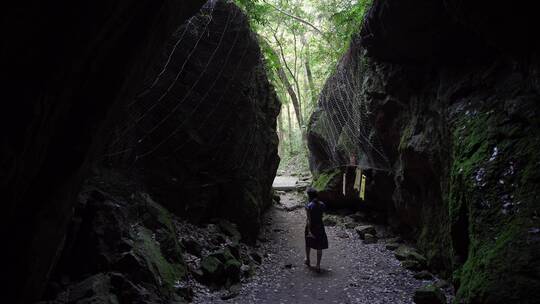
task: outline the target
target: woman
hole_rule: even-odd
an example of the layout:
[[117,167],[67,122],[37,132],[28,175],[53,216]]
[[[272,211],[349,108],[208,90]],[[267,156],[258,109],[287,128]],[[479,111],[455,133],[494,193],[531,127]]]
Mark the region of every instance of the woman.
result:
[[323,213],[325,209],[325,204],[317,199],[317,191],[310,187],[307,191],[309,201],[305,208],[306,209],[307,221],[305,230],[306,252],[306,257],[305,264],[309,267],[311,266],[310,261],[310,249],[317,249],[317,258],[316,271],[320,273],[320,263],[322,255],[322,250],[328,248],[328,241],[323,222]]

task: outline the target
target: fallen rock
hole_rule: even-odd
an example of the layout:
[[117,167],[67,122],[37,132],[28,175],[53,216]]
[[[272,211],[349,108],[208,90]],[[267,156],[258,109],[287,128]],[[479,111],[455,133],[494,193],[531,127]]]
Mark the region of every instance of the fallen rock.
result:
[[149,269],[146,265],[145,261],[132,251],[122,254],[118,261],[113,265],[114,270],[123,273],[128,274],[132,278],[138,281],[143,281],[147,282],[150,280],[159,281]]
[[418,272],[413,275],[414,278],[420,280],[431,280],[433,279],[433,275],[429,272],[425,270]]
[[201,264],[200,266],[203,273],[203,278],[206,283],[218,282],[223,279],[224,266],[222,262],[217,258],[213,256],[206,256],[201,260]]
[[403,245],[401,245],[396,249],[395,254],[394,252],[396,258],[401,261],[408,260],[413,260],[418,262],[423,266],[425,266],[427,262],[426,258],[422,255],[415,249],[411,247]]
[[362,222],[367,220],[367,215],[361,212],[357,212],[348,216],[354,221],[357,222]]
[[344,225],[345,228],[350,229],[354,229],[357,225],[357,223],[348,221],[348,223],[347,221]]
[[241,239],[241,235],[236,225],[226,220],[222,219],[218,222],[218,226],[220,229],[222,231],[234,241],[238,241]]
[[336,216],[328,215],[324,215],[323,219],[323,223],[325,226],[329,226],[329,227],[337,225],[337,221],[335,217]]
[[344,238],[349,238],[349,235],[344,231],[340,231],[336,233],[336,236],[339,238],[346,239]]
[[241,273],[242,277],[249,277],[251,274],[251,267],[249,265],[243,264],[240,268]]
[[110,279],[106,274],[99,273],[99,274],[92,276],[73,286],[67,291],[59,297],[73,303],[118,303],[118,299],[117,296],[111,293]]
[[219,246],[220,245],[225,243],[226,241],[226,237],[222,234],[218,234],[220,233],[216,234],[215,234],[211,241],[212,241],[212,243]]
[[441,280],[443,279],[439,280],[434,284],[435,287],[443,289],[446,289],[451,287],[451,284],[445,280]]
[[241,268],[242,264],[237,260],[235,259],[228,259],[224,264],[225,276],[226,274],[227,279],[228,279],[233,282],[239,282],[241,277]]
[[175,293],[184,299],[190,302],[193,300],[194,295],[194,291],[192,287],[185,281],[177,281],[174,287],[175,289]]
[[226,247],[229,251],[236,259],[240,260],[241,256],[240,252],[241,252],[239,243],[231,243],[233,244],[228,244]]
[[298,205],[288,206],[284,207],[284,210],[289,212],[304,208],[304,205],[302,204],[296,204]]
[[415,260],[405,260],[401,262],[401,266],[406,269],[414,271],[418,271],[422,269],[422,264]]
[[183,246],[187,252],[196,256],[200,257],[202,252],[202,248],[200,244],[194,239],[190,238],[183,238],[181,242]]
[[256,252],[252,251],[249,255],[253,261],[257,264],[261,264],[262,262],[262,258],[260,254]]
[[357,226],[355,229],[360,238],[360,239],[364,240],[366,234],[369,234],[373,236],[377,236],[375,235],[377,234],[375,228],[371,225],[364,225],[360,226]]
[[428,285],[423,287],[416,290],[414,294],[413,299],[416,304],[446,304],[446,299],[444,293],[438,288],[432,285]]
[[221,300],[225,300],[223,301],[229,300],[236,297],[240,293],[236,292],[228,291],[220,297]]
[[370,244],[377,243],[377,237],[371,234],[367,233],[363,235],[365,236],[364,237],[363,242],[365,244]]
[[385,246],[386,249],[389,250],[393,251],[397,249],[400,245],[396,243],[387,243]]
[[387,243],[393,243],[398,244],[403,242],[403,239],[401,237],[397,236],[398,237],[395,237],[387,239]]

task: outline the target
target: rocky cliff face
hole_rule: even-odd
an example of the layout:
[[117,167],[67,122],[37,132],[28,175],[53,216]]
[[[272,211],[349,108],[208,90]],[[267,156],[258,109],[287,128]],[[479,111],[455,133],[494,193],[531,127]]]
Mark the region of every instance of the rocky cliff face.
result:
[[[4,251],[8,256],[1,285],[7,288],[2,297],[13,302],[31,302],[39,298],[64,246],[67,228],[72,218],[81,184],[90,174],[90,169],[108,167],[142,179],[137,184],[138,189],[146,188],[160,202],[178,214],[199,217],[223,215],[234,220],[242,219],[247,236],[256,232],[259,212],[270,202],[271,180],[277,164],[277,140],[273,130],[278,109],[274,93],[266,79],[256,41],[249,32],[245,18],[236,8],[219,0],[209,4],[217,9],[193,19],[184,43],[174,44],[186,26],[185,22],[201,8],[203,1],[122,1],[113,3],[96,1],[90,5],[63,2],[45,6],[36,2],[12,5],[1,13],[6,24],[1,58],[6,95],[14,98],[2,112],[1,187],[6,208],[2,215],[3,235],[9,244]],[[149,89],[156,78],[155,88],[166,89],[176,97],[162,100],[170,104],[181,96],[185,99],[177,109],[161,108],[173,114],[165,122],[140,120],[136,125],[133,118],[146,110],[158,91]],[[185,147],[171,150],[172,145],[181,142],[164,140],[170,136],[186,139]],[[175,75],[189,56],[186,74]],[[119,135],[125,152],[117,153]],[[121,133],[127,126],[134,127],[135,132]],[[238,159],[246,160],[236,168],[231,167]],[[162,120],[167,115],[162,113],[150,117]],[[206,28],[196,22],[212,20]],[[102,282],[119,280],[107,275]],[[174,70],[166,69],[160,74],[166,63]],[[141,156],[155,147],[156,152]],[[177,85],[169,88],[172,79]],[[197,52],[190,51],[198,44]]]
[[179,28],[169,40],[160,59],[150,72],[140,93],[122,109],[125,119],[113,128],[109,147],[106,156],[113,167],[137,171],[143,178],[153,195],[170,210],[176,214],[197,221],[219,216],[239,223],[241,230],[247,238],[253,238],[257,233],[261,211],[271,203],[271,186],[279,161],[275,147],[278,143],[275,130],[275,121],[280,107],[272,86],[268,82],[257,40],[249,28],[247,18],[234,4],[223,1],[209,1],[199,14]]
[[[526,8],[509,8],[514,14],[504,13],[506,6],[478,1],[468,4],[455,1],[374,1],[359,35],[352,44],[327,88],[333,88],[332,82],[344,81],[338,74],[355,75],[350,95],[355,94],[370,113],[369,118],[370,138],[378,138],[390,164],[391,170],[370,172],[366,204],[385,211],[390,224],[417,240],[419,247],[426,253],[431,267],[451,278],[457,290],[457,303],[532,303],[536,301],[540,284],[540,227],[537,183],[540,166],[537,150],[540,139],[538,114],[540,93],[539,78],[538,44],[532,35],[539,30]],[[329,101],[324,98],[319,101],[320,110],[311,118],[309,136],[313,167],[322,179],[335,175],[328,165],[330,157],[325,152],[324,146],[335,140],[321,135],[317,130],[332,113],[327,106]],[[351,101],[349,107],[360,106]],[[368,148],[365,157],[371,157]],[[372,163],[381,162],[372,157]]]

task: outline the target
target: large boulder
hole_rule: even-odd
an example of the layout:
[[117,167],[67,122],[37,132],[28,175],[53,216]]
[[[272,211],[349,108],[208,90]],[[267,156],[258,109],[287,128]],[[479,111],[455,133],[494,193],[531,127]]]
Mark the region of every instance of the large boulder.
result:
[[37,2],[15,2],[2,10],[2,21],[10,26],[2,29],[1,80],[5,96],[12,96],[0,114],[0,128],[2,132],[0,147],[0,162],[2,166],[0,185],[4,210],[1,215],[2,237],[10,244],[3,252],[9,262],[4,266],[1,284],[6,289],[1,298],[11,303],[31,302],[39,299],[63,241],[77,195],[92,163],[102,159],[101,149],[106,143],[103,134],[111,130],[109,122],[115,123],[121,119],[117,110],[139,91],[148,68],[157,56],[163,51],[165,43],[181,24],[195,13],[205,1],[200,0],[180,1],[125,0],[120,2],[96,1],[91,3],[60,1],[45,6]]
[[[417,241],[417,247],[424,253],[427,265],[453,281],[457,291],[457,301],[465,303],[534,303],[540,295],[540,241],[537,217],[539,190],[536,186],[540,170],[538,156],[540,134],[539,130],[540,68],[538,41],[532,38],[540,27],[537,18],[531,18],[531,3],[511,7],[509,14],[503,2],[472,1],[466,4],[451,0],[425,1],[376,0],[367,14],[360,32],[325,85],[315,114],[311,117],[308,137],[313,170],[317,171],[338,164],[348,164],[347,152],[355,152],[360,167],[379,169],[368,178],[367,205],[384,211],[388,223],[396,230]],[[358,121],[358,115],[348,115],[357,109],[364,109],[363,126],[353,144],[342,150],[343,136],[351,138],[349,126]],[[320,129],[324,125],[330,125],[331,132]],[[408,252],[404,260],[414,260]],[[333,129],[332,121],[340,122]]]
[[[184,261],[184,253],[178,239],[173,215],[153,200],[147,193],[140,191],[143,187],[135,185],[127,179],[116,174],[104,173],[89,180],[81,193],[65,246],[62,251],[56,267],[51,277],[47,295],[47,300],[60,299],[71,290],[80,290],[83,294],[88,286],[101,290],[89,292],[100,299],[117,299],[119,303],[142,301],[146,299],[160,299],[160,301],[171,301],[176,299],[178,284],[186,279],[188,270]],[[52,286],[61,286],[60,291],[51,289]],[[72,302],[85,303],[82,299],[77,298]],[[127,195],[131,190],[136,192]],[[114,287],[106,287],[111,283]],[[110,272],[116,273],[111,277]]]
[[[107,167],[126,172],[146,187],[146,192],[175,213],[197,221],[219,215],[239,224],[247,239],[256,235],[261,213],[271,202],[271,185],[278,162],[275,121],[280,105],[267,79],[257,41],[243,13],[229,1],[208,1],[202,12],[197,13],[206,1],[138,1],[124,0],[119,2],[98,1],[91,4],[60,1],[46,7],[38,3],[16,3],[3,10],[2,19],[9,27],[4,28],[1,62],[6,96],[18,96],[2,110],[0,122],[4,135],[0,144],[0,162],[3,168],[0,186],[5,196],[5,210],[2,214],[2,229],[10,245],[4,252],[10,262],[5,267],[1,285],[7,287],[3,298],[11,303],[31,302],[39,299],[59,257],[81,185],[92,169]],[[164,257],[172,256],[171,238],[159,241]],[[150,231],[156,227],[152,217],[144,220]],[[102,261],[90,261],[92,265],[110,262],[106,256]]]
[[137,170],[152,195],[174,213],[196,222],[206,221],[216,217],[223,217],[236,224],[243,235],[249,240],[256,237],[262,211],[272,204],[272,184],[279,161],[277,150],[276,120],[280,107],[273,87],[268,81],[262,55],[256,37],[250,29],[247,17],[233,2],[221,0],[208,2],[200,13],[181,26],[169,37],[167,45],[147,73],[144,85],[136,96],[120,110],[126,118],[116,124],[111,132],[107,154],[113,167],[127,167]]
[[414,303],[419,304],[446,304],[446,298],[442,290],[432,285],[428,285],[423,287],[416,290],[413,297]]

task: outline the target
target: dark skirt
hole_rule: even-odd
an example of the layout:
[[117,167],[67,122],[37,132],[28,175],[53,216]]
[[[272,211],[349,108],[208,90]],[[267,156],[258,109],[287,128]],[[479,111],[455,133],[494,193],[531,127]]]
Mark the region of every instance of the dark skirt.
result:
[[313,227],[312,231],[313,237],[308,236],[308,227],[306,224],[305,231],[305,235],[306,247],[307,247],[318,250],[327,249],[328,247],[328,241],[324,226]]

